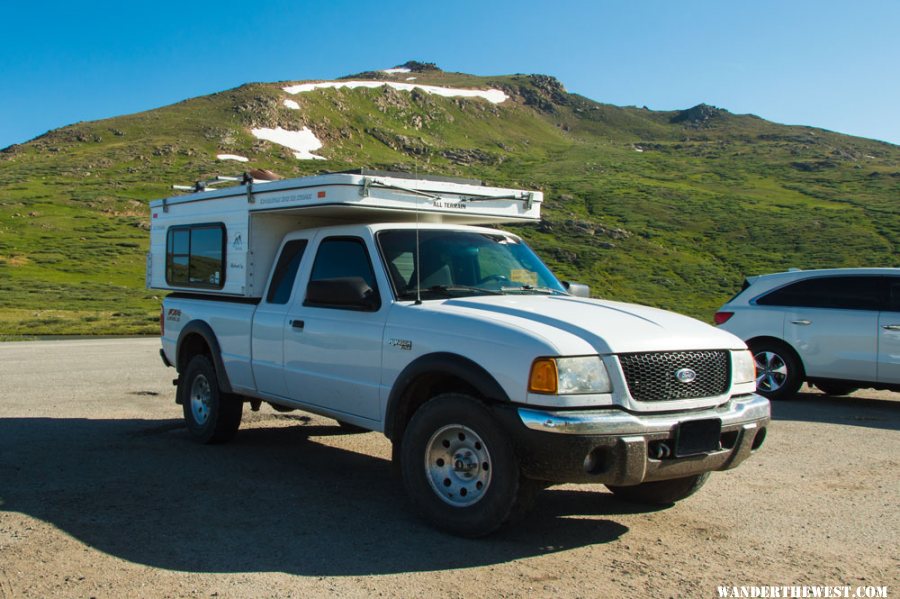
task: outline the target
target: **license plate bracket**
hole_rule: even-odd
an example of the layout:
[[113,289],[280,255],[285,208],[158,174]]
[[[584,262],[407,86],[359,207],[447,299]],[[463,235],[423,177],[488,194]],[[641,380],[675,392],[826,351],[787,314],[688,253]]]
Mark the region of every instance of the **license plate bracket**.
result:
[[703,419],[684,422],[680,423],[675,432],[675,448],[674,453],[676,458],[705,454],[717,450],[720,444],[722,420],[718,419]]

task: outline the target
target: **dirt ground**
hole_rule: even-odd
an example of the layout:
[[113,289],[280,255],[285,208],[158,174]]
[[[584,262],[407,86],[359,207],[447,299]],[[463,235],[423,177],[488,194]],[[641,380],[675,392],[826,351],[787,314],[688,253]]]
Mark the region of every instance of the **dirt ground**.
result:
[[389,443],[378,433],[343,435],[333,421],[300,413],[247,412],[237,439],[224,446],[199,446],[190,440],[174,403],[173,370],[161,366],[156,339],[0,343],[0,597],[717,597],[717,586],[756,585],[887,586],[891,597],[900,595],[900,395],[862,390],[847,398],[830,398],[808,391],[795,401],[776,404],[766,445],[737,470],[715,474],[698,494],[669,509],[654,511],[618,501],[601,486],[560,485],[544,491],[527,521],[480,541],[463,540],[434,531],[410,514],[406,500],[388,465]]

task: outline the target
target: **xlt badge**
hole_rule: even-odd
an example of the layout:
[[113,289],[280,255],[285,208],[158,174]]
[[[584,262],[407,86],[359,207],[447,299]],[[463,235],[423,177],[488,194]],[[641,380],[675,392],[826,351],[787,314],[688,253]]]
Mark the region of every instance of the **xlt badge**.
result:
[[407,351],[412,349],[412,344],[411,340],[395,339],[390,339],[389,344],[390,345],[399,349],[403,350],[407,350]]

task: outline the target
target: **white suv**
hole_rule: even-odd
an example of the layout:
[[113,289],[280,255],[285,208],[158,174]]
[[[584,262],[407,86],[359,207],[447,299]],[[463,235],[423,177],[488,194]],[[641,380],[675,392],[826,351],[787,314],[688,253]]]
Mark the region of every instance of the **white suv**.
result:
[[741,291],[715,314],[715,323],[744,340],[754,353],[757,367],[757,392],[771,399],[791,398],[805,380],[828,394],[843,395],[860,388],[900,390],[900,268],[853,268],[783,272],[747,278]]

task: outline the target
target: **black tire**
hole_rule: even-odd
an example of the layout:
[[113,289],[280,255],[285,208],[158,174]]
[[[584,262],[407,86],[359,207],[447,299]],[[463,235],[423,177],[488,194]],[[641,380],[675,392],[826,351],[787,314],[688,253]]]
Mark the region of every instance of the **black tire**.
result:
[[750,347],[755,359],[757,371],[757,392],[771,400],[780,400],[793,399],[803,382],[804,378],[802,363],[793,350],[781,343],[765,340],[752,343]]
[[632,502],[651,505],[670,505],[693,494],[703,486],[709,477],[709,472],[682,478],[660,481],[648,482],[633,486],[607,486],[617,497]]
[[815,383],[815,387],[827,395],[834,396],[843,396],[848,395],[858,390],[858,387],[854,387],[848,384],[836,383],[819,383]]
[[400,466],[404,486],[414,508],[427,521],[437,528],[464,537],[480,537],[493,532],[512,518],[522,516],[536,491],[534,485],[523,484],[517,459],[511,444],[484,404],[468,395],[451,393],[438,396],[427,402],[416,411],[406,429],[400,449]]
[[226,442],[234,437],[240,425],[244,402],[237,396],[224,393],[220,390],[215,370],[209,358],[204,355],[197,355],[192,358],[184,372],[180,377],[178,390],[183,408],[184,418],[190,433],[195,440],[206,444]]

